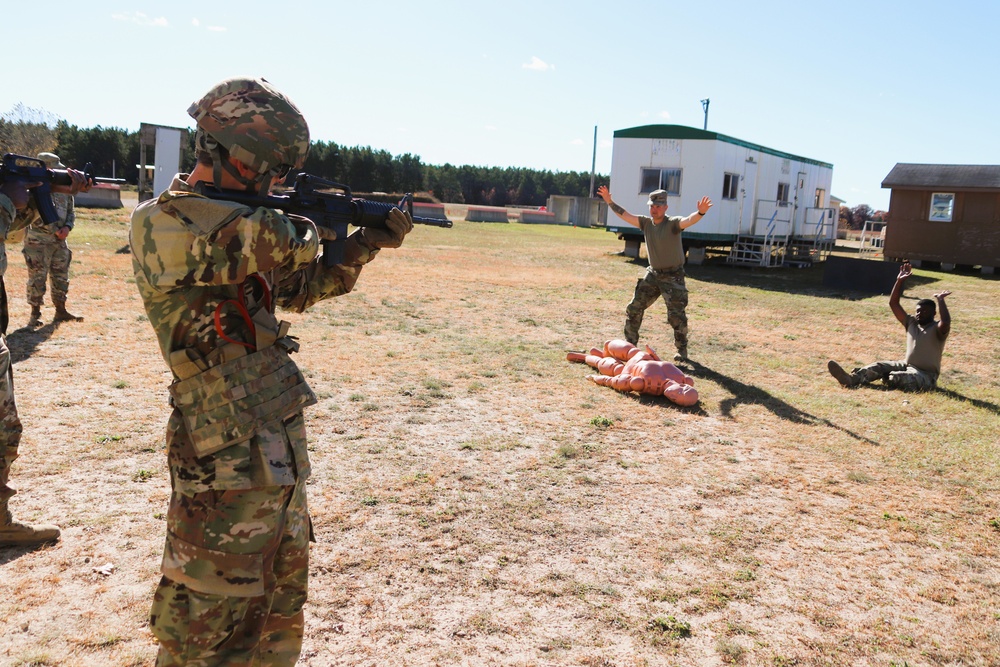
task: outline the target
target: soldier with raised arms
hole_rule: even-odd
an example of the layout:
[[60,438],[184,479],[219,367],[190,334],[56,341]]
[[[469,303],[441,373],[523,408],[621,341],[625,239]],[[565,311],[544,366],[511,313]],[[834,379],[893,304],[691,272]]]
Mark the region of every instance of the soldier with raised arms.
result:
[[303,606],[307,597],[308,548],[311,532],[305,486],[310,470],[302,409],[317,400],[290,356],[299,346],[288,334],[289,324],[276,318],[276,307],[301,312],[318,301],[351,292],[362,269],[383,248],[398,248],[413,225],[409,215],[393,208],[385,229],[363,228],[347,237],[342,263],[326,269],[318,255],[322,231],[309,220],[195,194],[198,183],[263,194],[289,171],[302,168],[310,144],[306,120],[289,98],[262,79],[237,78],[220,82],[187,110],[197,123],[197,164],[190,174],[178,174],[164,194],[137,207],[132,217],[131,242],[136,283],[173,379],[166,443],[171,485],[161,577],[151,609],[150,628],[160,644],[157,666],[292,665],[297,661],[303,638]]
[[638,345],[639,333],[645,310],[662,296],[667,308],[667,319],[673,330],[676,350],[674,361],[685,361],[688,356],[688,323],[686,313],[688,298],[684,269],[685,255],[681,237],[682,231],[701,220],[712,206],[712,201],[706,195],[697,202],[697,210],[685,217],[666,215],[668,207],[666,190],[652,191],[648,197],[649,215],[637,215],[630,213],[613,201],[607,186],[599,186],[597,193],[618,217],[640,228],[646,241],[649,264],[647,269],[637,282],[631,302],[627,305],[624,338],[633,345]]
[[[940,372],[944,346],[950,333],[951,317],[945,299],[950,295],[951,291],[941,291],[934,294],[934,299],[920,299],[917,303],[914,314],[910,316],[900,304],[905,282],[912,274],[912,267],[909,262],[903,262],[890,294],[889,307],[896,320],[904,327],[906,334],[906,354],[904,360],[878,361],[863,367],[855,368],[849,373],[834,360],[828,361],[828,371],[843,387],[854,388],[880,380],[889,387],[909,391],[925,391],[934,389]],[[941,319],[934,319],[938,313]]]

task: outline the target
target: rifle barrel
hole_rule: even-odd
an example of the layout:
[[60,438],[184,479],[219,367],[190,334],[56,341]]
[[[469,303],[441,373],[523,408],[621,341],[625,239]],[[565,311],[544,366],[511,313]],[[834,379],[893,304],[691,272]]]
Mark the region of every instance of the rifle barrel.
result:
[[411,216],[415,224],[421,224],[446,228],[453,228],[453,222],[447,219],[443,220],[436,218],[428,218],[420,216]]

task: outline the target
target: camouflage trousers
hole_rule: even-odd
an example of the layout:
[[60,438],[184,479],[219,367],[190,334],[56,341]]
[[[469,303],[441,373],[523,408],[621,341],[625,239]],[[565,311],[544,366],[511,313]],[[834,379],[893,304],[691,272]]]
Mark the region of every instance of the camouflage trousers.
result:
[[156,665],[196,667],[284,666],[295,664],[300,654],[304,631],[303,607],[307,596],[308,554],[310,531],[304,479],[293,485],[241,490],[209,491],[189,496],[173,491],[167,515],[167,535],[161,579],[152,604],[150,627],[160,644]]
[[22,252],[24,256],[28,274],[26,286],[26,300],[32,306],[41,308],[47,280],[51,282],[51,298],[54,303],[66,303],[69,284],[69,269],[72,258],[72,252],[65,241],[52,236],[43,241],[26,236]]
[[674,331],[674,339],[677,350],[686,356],[688,341],[688,323],[686,313],[688,298],[683,267],[672,270],[661,271],[648,268],[646,272],[637,282],[632,300],[626,308],[626,319],[624,329],[625,339],[634,345],[638,345],[639,333],[645,310],[655,302],[658,297],[662,296],[667,308],[667,319]]
[[[4,335],[0,333],[0,503],[4,504],[15,492],[7,486],[10,466],[17,457],[22,428],[17,411],[14,394],[12,367],[10,352]],[[0,517],[0,523],[4,522],[4,517]]]
[[902,361],[880,361],[863,367],[854,369],[851,375],[861,384],[868,384],[881,379],[890,387],[907,391],[925,391],[933,389],[936,385],[936,376],[932,374],[909,365]]

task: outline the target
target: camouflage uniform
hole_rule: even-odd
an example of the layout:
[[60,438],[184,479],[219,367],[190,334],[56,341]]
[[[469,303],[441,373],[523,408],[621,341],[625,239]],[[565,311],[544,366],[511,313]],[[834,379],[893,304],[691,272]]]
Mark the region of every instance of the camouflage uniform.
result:
[[934,389],[940,373],[941,362],[945,341],[938,337],[940,322],[936,320],[924,325],[920,324],[913,315],[907,315],[905,323],[907,342],[907,352],[905,360],[893,361],[879,361],[863,367],[853,369],[849,376],[844,378],[848,386],[858,386],[881,380],[891,388],[907,391],[926,391]]
[[17,457],[22,427],[18,416],[13,388],[13,379],[10,352],[6,342],[7,311],[6,294],[1,286],[7,263],[4,238],[9,231],[14,231],[16,212],[9,198],[0,193],[0,502],[4,502],[4,510],[6,510],[6,502],[13,493],[6,484],[8,478],[10,466]]
[[40,309],[46,289],[47,276],[51,281],[51,297],[53,304],[65,304],[69,285],[69,269],[72,258],[72,253],[65,240],[58,237],[57,233],[63,226],[73,230],[75,220],[74,199],[72,195],[53,193],[51,198],[59,219],[55,222],[47,225],[39,216],[35,218],[25,232],[23,253],[28,271],[28,278],[26,288],[28,302],[34,309]]
[[851,374],[857,385],[866,384],[881,380],[890,387],[907,391],[927,391],[933,389],[936,385],[937,374],[928,372],[909,365],[904,361],[881,361],[862,367],[854,369]]
[[289,354],[299,347],[274,315],[276,305],[299,313],[320,300],[350,292],[362,268],[378,250],[356,243],[348,248],[343,264],[327,269],[317,257],[319,238],[311,221],[194,195],[181,173],[158,199],[142,203],[133,213],[130,239],[137,287],[175,382],[170,387],[172,410],[167,426],[166,443],[172,485],[161,579],[151,611],[150,628],[161,644],[157,665],[291,665],[297,660],[303,636],[303,608],[307,592],[308,546],[311,531],[304,485],[310,471],[302,409],[316,400]]
[[8,320],[6,297],[3,280],[7,264],[5,237],[8,233],[22,228],[27,222],[27,214],[18,215],[10,199],[0,193],[0,545],[27,544],[54,539],[59,536],[59,530],[54,526],[29,526],[14,521],[8,508],[8,502],[16,492],[7,485],[12,463],[17,457],[22,428],[15,401],[11,355],[5,337]]
[[[626,308],[626,319],[624,327],[624,338],[634,345],[638,345],[639,333],[645,310],[655,302],[658,297],[662,296],[667,308],[667,319],[674,332],[674,341],[679,357],[687,358],[688,326],[686,312],[688,293],[685,283],[684,258],[680,227],[681,217],[675,216],[666,217],[659,225],[654,225],[650,216],[637,216],[646,241],[650,264],[643,276],[638,279],[633,298]],[[654,266],[654,262],[662,257],[669,257],[674,264],[669,266]]]

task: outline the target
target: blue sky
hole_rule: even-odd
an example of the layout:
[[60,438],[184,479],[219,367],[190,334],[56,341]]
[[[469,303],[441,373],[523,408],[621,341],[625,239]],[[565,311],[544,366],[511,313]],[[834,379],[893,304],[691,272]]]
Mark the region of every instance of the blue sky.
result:
[[0,88],[0,114],[19,104],[46,111],[75,125],[138,129],[140,122],[192,127],[186,107],[220,79],[241,75],[263,76],[293,99],[308,119],[313,139],[419,155],[425,162],[590,171],[595,125],[597,129],[596,171],[609,173],[613,131],[657,122],[703,127],[702,98],[711,99],[707,129],[835,165],[832,193],[852,204],[888,207],[888,192],[879,185],[896,162],[1000,164],[1000,89],[995,82],[1000,59],[1000,4],[990,0],[793,2],[669,1],[407,1],[401,0],[261,2],[68,2],[60,0],[44,4],[4,3],[7,61]]

